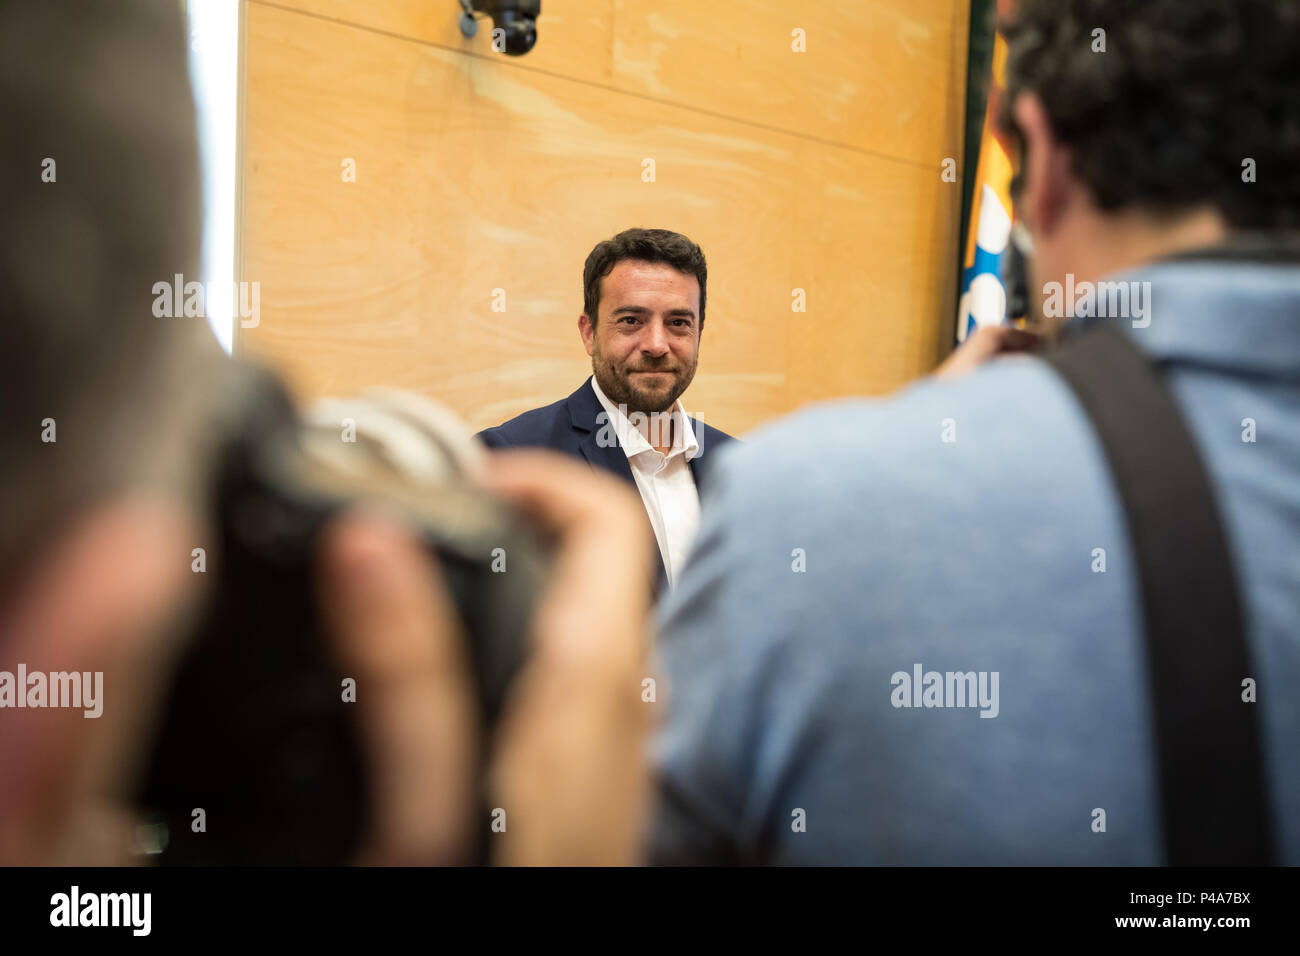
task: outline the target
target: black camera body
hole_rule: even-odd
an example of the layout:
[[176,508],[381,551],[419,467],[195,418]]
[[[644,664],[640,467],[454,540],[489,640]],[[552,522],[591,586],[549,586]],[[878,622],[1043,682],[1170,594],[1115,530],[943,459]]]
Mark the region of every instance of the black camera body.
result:
[[[369,817],[370,795],[352,702],[345,700],[344,679],[329,655],[317,603],[317,539],[327,523],[360,498],[376,499],[404,514],[441,569],[466,635],[483,728],[491,730],[522,658],[531,610],[542,579],[542,550],[532,533],[510,510],[458,476],[423,488],[378,462],[383,458],[363,441],[339,453],[367,463],[368,479],[325,467],[304,452],[305,429],[277,382],[261,374],[247,373],[248,402],[222,453],[215,484],[215,559],[206,612],[181,651],[179,664],[164,699],[160,729],[145,762],[136,802],[157,836],[154,861],[164,865],[343,864],[353,861]],[[317,429],[316,439],[344,443],[335,429]],[[485,835],[479,843],[479,863],[486,859]]]

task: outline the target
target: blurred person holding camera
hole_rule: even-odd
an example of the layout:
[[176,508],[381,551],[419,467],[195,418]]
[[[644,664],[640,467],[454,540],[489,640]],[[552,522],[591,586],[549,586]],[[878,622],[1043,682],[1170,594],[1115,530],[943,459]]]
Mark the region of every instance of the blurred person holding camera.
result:
[[[130,799],[174,664],[206,596],[190,550],[209,533],[215,426],[229,416],[231,375],[202,318],[157,318],[151,308],[153,283],[198,272],[199,188],[194,109],[187,77],[185,28],[179,4],[146,0],[109,4],[70,0],[36,4],[0,2],[0,200],[7,237],[0,255],[0,380],[4,381],[0,626],[0,864],[114,864],[131,861],[138,831]],[[326,527],[313,558],[314,594],[337,667],[357,681],[356,724],[372,798],[358,863],[465,863],[478,839],[475,798],[480,753],[492,748],[484,779],[493,804],[509,809],[510,827],[489,845],[498,863],[622,863],[635,859],[648,784],[641,744],[648,726],[639,694],[647,645],[649,538],[637,499],[616,481],[544,452],[518,452],[490,460],[482,485],[534,521],[555,547],[527,639],[529,648],[492,739],[478,726],[461,627],[436,562],[406,527],[360,506]],[[75,707],[60,706],[72,675],[97,675]],[[232,692],[231,711],[247,705]]]

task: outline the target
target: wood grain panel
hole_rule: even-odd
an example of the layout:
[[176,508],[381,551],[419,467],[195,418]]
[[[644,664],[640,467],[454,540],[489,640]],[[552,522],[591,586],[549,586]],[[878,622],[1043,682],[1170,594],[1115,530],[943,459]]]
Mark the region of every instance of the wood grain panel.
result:
[[[965,45],[964,0],[925,0],[916,4],[888,0],[845,0],[809,3],[802,0],[740,0],[725,2],[615,0],[613,82],[620,88],[880,154],[930,165],[959,154],[960,132],[936,121],[950,90],[948,68],[956,40]],[[805,52],[794,52],[792,33],[802,29]]]
[[[882,154],[936,165],[945,156],[960,157],[960,129],[937,121],[953,92],[948,67],[955,53],[965,60],[967,0],[818,0],[543,0],[536,48],[524,57],[510,58],[491,52],[490,21],[481,18],[478,36],[467,40],[459,33],[457,0],[276,0],[285,7],[503,61],[508,68],[543,71],[609,85],[626,92]],[[792,34],[802,29],[805,52],[794,52]]]
[[492,21],[480,16],[476,37],[464,38],[458,27],[461,6],[457,0],[253,0],[259,4],[295,10],[318,17],[441,46],[446,49],[501,62],[504,66],[548,72],[599,84],[609,84],[613,77],[611,58],[613,44],[614,0],[545,0],[538,24],[538,44],[526,56],[515,58],[494,52],[491,45]]
[[[932,367],[941,318],[950,320],[958,190],[939,180],[938,166],[900,161],[645,99],[581,80],[538,72],[267,4],[248,4],[243,279],[261,282],[261,323],[241,331],[240,348],[283,368],[303,398],[350,392],[374,383],[418,389],[448,404],[479,428],[567,395],[590,371],[575,325],[582,307],[581,268],[593,243],[633,224],[677,229],[701,243],[710,261],[709,305],[698,377],[684,398],[690,411],[735,434],[815,399],[887,390]],[[959,128],[960,98],[931,122]],[[808,313],[791,313],[791,289],[808,291]],[[357,182],[342,182],[341,160],[356,160]],[[642,183],[642,159],[655,159],[657,182]],[[506,312],[491,311],[494,289],[505,289]]]

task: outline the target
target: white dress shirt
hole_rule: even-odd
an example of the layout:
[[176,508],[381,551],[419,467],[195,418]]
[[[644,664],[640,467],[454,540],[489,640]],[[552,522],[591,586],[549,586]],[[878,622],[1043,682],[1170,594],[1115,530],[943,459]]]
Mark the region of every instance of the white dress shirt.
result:
[[590,383],[606,413],[627,459],[654,531],[666,571],[669,587],[674,585],[688,554],[699,527],[700,514],[699,495],[688,461],[697,455],[699,447],[690,422],[679,399],[670,413],[673,424],[672,447],[666,456],[652,446],[645,436],[601,390],[593,374]]

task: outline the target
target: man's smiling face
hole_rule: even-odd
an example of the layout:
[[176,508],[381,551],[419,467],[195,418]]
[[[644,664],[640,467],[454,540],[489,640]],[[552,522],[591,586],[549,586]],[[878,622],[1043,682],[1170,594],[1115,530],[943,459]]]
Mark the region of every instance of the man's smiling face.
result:
[[697,367],[700,336],[698,279],[664,264],[627,259],[616,264],[602,280],[597,322],[584,312],[578,323],[599,387],[613,403],[627,406],[628,412],[656,413],[669,409],[692,381]]

